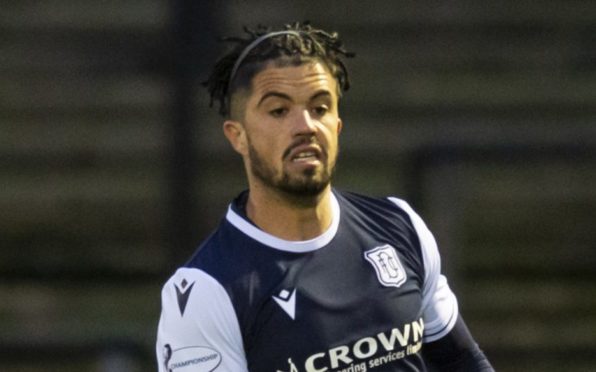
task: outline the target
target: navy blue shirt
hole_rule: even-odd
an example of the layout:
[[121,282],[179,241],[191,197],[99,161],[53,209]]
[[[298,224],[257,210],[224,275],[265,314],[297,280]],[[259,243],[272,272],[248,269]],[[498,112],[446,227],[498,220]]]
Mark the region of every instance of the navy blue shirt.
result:
[[333,216],[331,226],[319,237],[306,241],[285,241],[262,231],[246,218],[243,208],[244,193],[232,203],[225,218],[217,229],[200,247],[188,263],[177,271],[165,285],[162,294],[162,314],[158,331],[157,352],[160,371],[263,371],[281,372],[366,371],[373,368],[377,371],[426,371],[420,351],[424,343],[438,340],[449,332],[457,319],[457,302],[440,271],[440,260],[434,239],[420,218],[404,201],[394,198],[372,198],[333,190],[332,205]]

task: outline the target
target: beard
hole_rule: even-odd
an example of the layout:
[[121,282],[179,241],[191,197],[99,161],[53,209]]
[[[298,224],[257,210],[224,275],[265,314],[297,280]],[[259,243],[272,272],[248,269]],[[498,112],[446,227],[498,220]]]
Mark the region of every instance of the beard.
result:
[[[281,191],[289,196],[298,198],[318,196],[330,184],[335,168],[335,158],[329,164],[329,158],[327,152],[323,149],[323,159],[326,161],[321,161],[322,167],[312,169],[306,169],[299,173],[291,174],[282,166],[281,172],[276,171],[274,167],[265,160],[252,145],[249,139],[248,144],[249,156],[251,164],[250,172],[267,186],[273,189]],[[301,144],[299,143],[292,146]]]

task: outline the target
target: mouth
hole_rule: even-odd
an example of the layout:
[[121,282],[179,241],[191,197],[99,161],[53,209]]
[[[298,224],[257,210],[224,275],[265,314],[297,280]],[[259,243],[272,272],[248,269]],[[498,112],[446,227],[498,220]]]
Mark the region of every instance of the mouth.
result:
[[310,144],[308,145],[300,145],[293,148],[289,151],[288,156],[291,162],[296,163],[310,163],[315,162],[320,160],[322,156],[322,152],[320,148],[315,145]]
[[291,161],[294,162],[309,162],[319,160],[319,156],[317,151],[310,151],[306,150],[308,151],[302,151],[295,154],[291,157]]

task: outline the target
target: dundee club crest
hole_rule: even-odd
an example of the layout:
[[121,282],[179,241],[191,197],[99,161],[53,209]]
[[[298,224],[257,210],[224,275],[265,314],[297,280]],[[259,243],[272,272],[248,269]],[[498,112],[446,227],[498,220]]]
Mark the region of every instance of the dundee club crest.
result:
[[374,267],[379,281],[383,286],[388,286],[400,287],[406,280],[406,273],[393,246],[387,245],[380,246],[364,252],[364,256],[369,263]]

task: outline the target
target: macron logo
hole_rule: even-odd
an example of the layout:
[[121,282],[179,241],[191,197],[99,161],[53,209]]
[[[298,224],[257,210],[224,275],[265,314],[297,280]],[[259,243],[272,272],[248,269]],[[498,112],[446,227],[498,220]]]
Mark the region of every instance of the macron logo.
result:
[[295,319],[296,289],[294,289],[291,293],[285,289],[280,292],[278,296],[271,296],[276,302],[290,317],[293,321]]
[[194,287],[194,282],[189,285],[185,278],[181,283],[181,288],[180,288],[176,285],[175,284],[178,305],[180,310],[181,316],[183,316],[193,285]]

